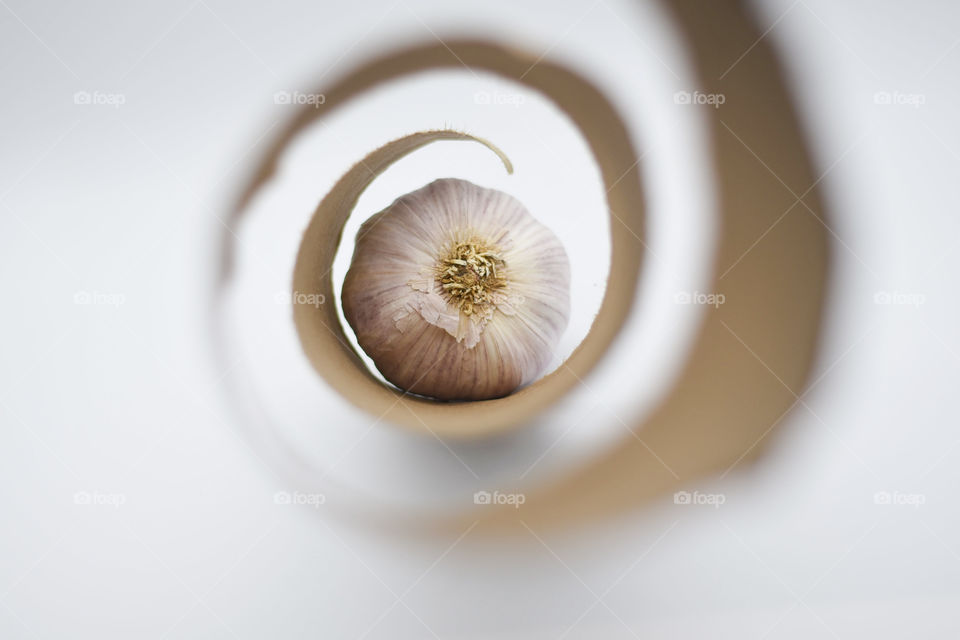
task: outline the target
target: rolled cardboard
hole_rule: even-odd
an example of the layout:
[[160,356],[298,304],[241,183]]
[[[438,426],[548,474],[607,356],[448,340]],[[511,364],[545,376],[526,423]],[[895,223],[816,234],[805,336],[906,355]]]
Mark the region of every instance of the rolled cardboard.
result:
[[[346,399],[384,421],[446,437],[476,437],[523,425],[586,378],[624,325],[635,296],[644,249],[643,238],[644,204],[637,171],[629,171],[636,163],[637,154],[630,144],[624,123],[605,97],[585,79],[556,65],[512,49],[481,42],[449,42],[443,45],[407,49],[368,63],[325,92],[324,110],[336,109],[346,99],[381,82],[423,70],[465,64],[474,69],[494,72],[544,93],[566,111],[586,139],[596,159],[606,190],[611,232],[611,268],[604,299],[589,333],[561,367],[530,385],[503,398],[471,402],[446,403],[405,393],[376,379],[348,343],[334,305],[296,305],[293,314],[303,350],[318,373]],[[306,230],[298,253],[292,287],[297,294],[315,294],[334,300],[331,270],[345,223],[359,196],[375,177],[400,158],[425,144],[442,139],[472,139],[456,132],[433,131],[410,135],[376,149],[350,169],[321,201]]]
[[[703,92],[725,94],[723,110],[707,110],[719,199],[719,245],[714,264],[714,290],[725,293],[724,305],[708,309],[680,378],[651,416],[622,416],[633,435],[625,434],[621,446],[557,485],[527,498],[522,510],[487,508],[482,517],[489,525],[532,526],[578,522],[622,511],[714,472],[727,471],[757,455],[794,406],[807,383],[819,339],[830,260],[828,222],[801,131],[778,62],[745,8],[734,0],[703,4],[689,0],[663,0],[685,39]],[[580,128],[597,160],[617,219],[613,221],[611,275],[602,309],[583,343],[557,372],[507,398],[474,403],[444,404],[400,394],[375,379],[341,338],[343,329],[332,315],[303,317],[297,322],[308,358],[326,379],[335,379],[345,398],[393,423],[452,436],[450,421],[458,423],[457,435],[477,435],[523,425],[553,400],[574,389],[602,357],[630,313],[643,255],[643,193],[637,172],[618,178],[636,160],[623,122],[607,100],[586,80],[530,53],[485,42],[450,40],[391,52],[361,66],[333,86],[321,88],[327,99],[320,109],[305,107],[280,135],[233,206],[231,225],[270,177],[283,150],[310,122],[381,82],[426,69],[470,66],[520,81],[552,98]],[[295,286],[314,278],[317,292],[333,294],[312,255],[295,278]],[[339,231],[316,237],[325,265],[339,243]],[[229,280],[232,257],[226,241],[221,281]]]

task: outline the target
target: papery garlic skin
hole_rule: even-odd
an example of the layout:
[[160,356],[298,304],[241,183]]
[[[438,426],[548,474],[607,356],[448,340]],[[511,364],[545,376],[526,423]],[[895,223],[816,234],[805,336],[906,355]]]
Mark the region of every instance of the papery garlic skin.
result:
[[567,255],[558,238],[527,211],[521,203],[508,194],[457,179],[440,179],[400,198],[362,224],[342,292],[343,311],[361,346],[387,380],[407,391],[444,400],[479,400],[504,396],[535,379],[549,363],[569,319],[570,270]]

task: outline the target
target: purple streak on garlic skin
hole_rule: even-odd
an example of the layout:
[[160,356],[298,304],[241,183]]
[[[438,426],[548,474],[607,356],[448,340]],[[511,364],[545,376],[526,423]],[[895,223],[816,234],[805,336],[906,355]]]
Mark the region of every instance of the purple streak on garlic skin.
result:
[[456,179],[441,179],[400,198],[361,226],[342,294],[343,311],[361,346],[387,380],[404,390],[444,400],[477,400],[501,397],[534,380],[546,367],[569,320],[569,262],[561,242],[511,195]]

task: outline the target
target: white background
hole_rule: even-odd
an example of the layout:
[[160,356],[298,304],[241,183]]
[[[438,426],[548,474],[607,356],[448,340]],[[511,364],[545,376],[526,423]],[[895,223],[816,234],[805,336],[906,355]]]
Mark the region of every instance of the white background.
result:
[[[262,146],[292,112],[272,99],[275,91],[307,90],[385,46],[461,33],[495,35],[586,70],[630,113],[651,191],[654,238],[660,214],[677,206],[675,165],[685,130],[650,129],[655,122],[690,117],[671,97],[688,75],[681,50],[654,8],[609,0],[575,5],[489,3],[473,9],[432,2],[232,3],[209,0],[161,3],[37,3],[2,0],[0,9],[0,269],[3,345],[0,360],[0,638],[455,637],[942,637],[960,632],[960,523],[957,506],[960,448],[955,398],[960,365],[957,323],[958,221],[960,19],[948,3],[758,2],[760,28],[783,56],[833,215],[836,260],[819,378],[757,469],[736,470],[696,489],[725,496],[723,507],[675,505],[669,496],[650,509],[521,540],[397,534],[352,524],[330,511],[275,503],[275,495],[292,488],[239,432],[222,386],[230,374],[211,358],[206,312],[215,244],[224,228],[214,217]],[[123,95],[123,105],[74,104],[77,91]],[[876,492],[923,504],[875,504]],[[920,304],[875,304],[877,293]],[[450,115],[453,126],[469,126],[466,115]],[[632,72],[637,86],[616,86]]]

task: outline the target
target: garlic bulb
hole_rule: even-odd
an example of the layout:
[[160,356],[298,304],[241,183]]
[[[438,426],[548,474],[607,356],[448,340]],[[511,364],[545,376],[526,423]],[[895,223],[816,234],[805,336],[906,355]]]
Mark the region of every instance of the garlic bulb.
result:
[[342,288],[343,311],[361,346],[387,380],[407,391],[444,400],[477,400],[501,397],[534,380],[551,360],[553,351],[569,320],[569,261],[559,238],[535,219],[513,196],[457,179],[440,179],[401,198],[363,223],[358,233],[353,258]]

